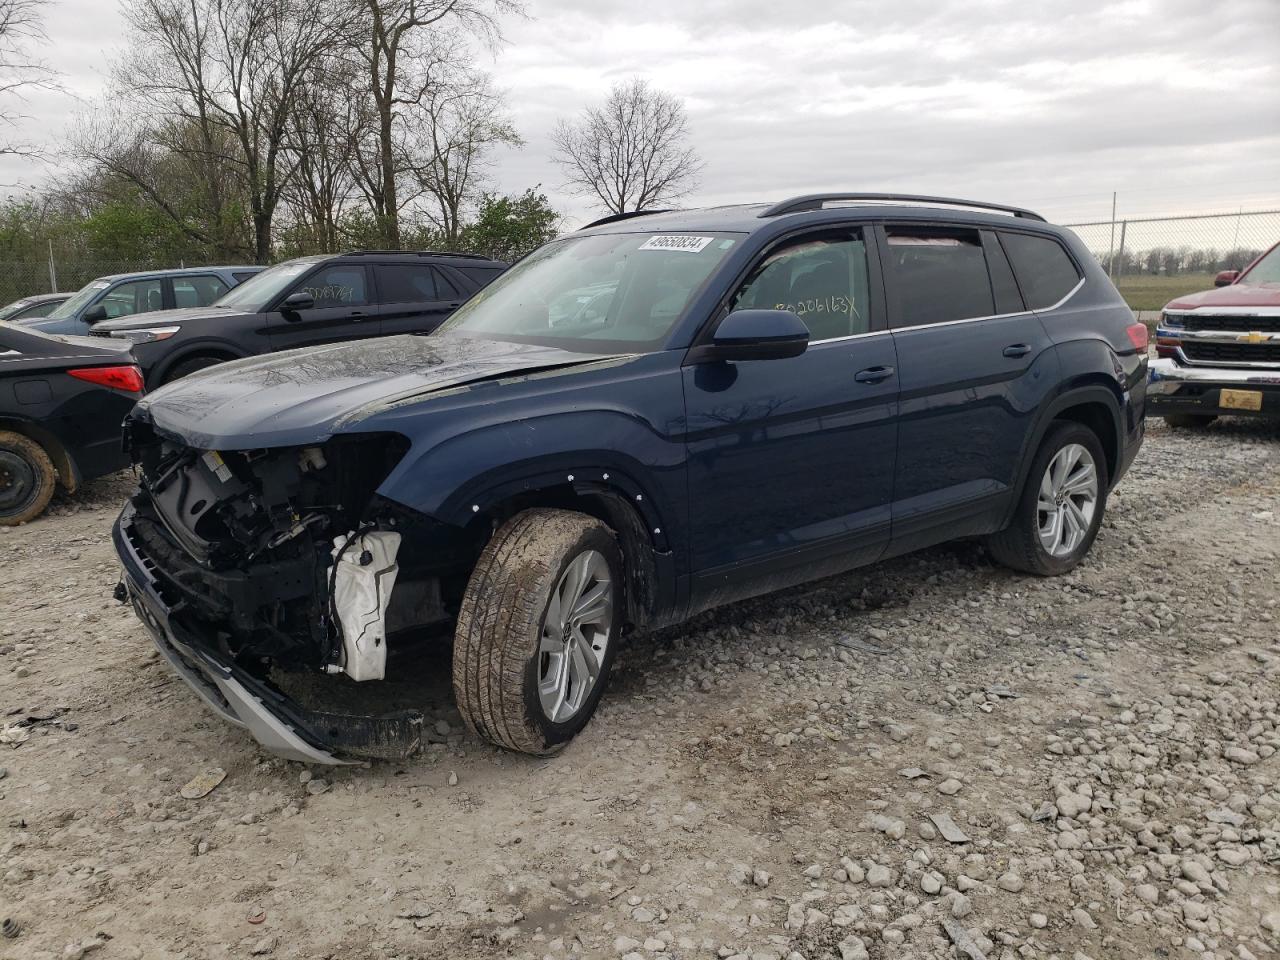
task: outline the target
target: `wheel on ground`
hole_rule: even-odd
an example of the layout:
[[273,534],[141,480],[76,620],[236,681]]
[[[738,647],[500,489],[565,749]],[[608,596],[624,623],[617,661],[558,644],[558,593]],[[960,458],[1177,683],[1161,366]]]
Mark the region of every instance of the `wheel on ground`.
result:
[[1009,527],[987,539],[988,550],[997,561],[1016,570],[1044,576],[1066,573],[1081,561],[1094,542],[1105,511],[1108,487],[1107,465],[1100,441],[1091,429],[1075,422],[1058,422],[1052,425],[1034,458]]
[[1174,414],[1163,414],[1166,424],[1172,428],[1203,428],[1217,419],[1217,415],[1207,414],[1190,414],[1182,413]]
[[599,520],[584,514],[563,510],[533,509],[518,514],[503,525],[486,546],[469,579],[457,620],[453,656],[453,684],[457,705],[469,729],[499,746],[536,755],[547,755],[561,748],[587,724],[605,687],[623,622],[622,560],[613,532]]
[[0,431],[0,525],[11,526],[29,521],[43,512],[52,497],[56,482],[56,472],[50,457],[40,445],[28,437],[14,432]]
[[178,363],[167,372],[162,383],[167,384],[201,370],[226,362],[224,358],[209,356],[196,356]]

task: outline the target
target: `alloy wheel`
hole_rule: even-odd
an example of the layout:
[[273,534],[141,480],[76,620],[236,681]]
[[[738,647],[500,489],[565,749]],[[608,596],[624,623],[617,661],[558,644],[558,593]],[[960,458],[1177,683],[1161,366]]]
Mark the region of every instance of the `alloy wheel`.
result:
[[1037,505],[1037,518],[1041,544],[1050,556],[1061,559],[1070,556],[1086,538],[1093,522],[1098,502],[1098,472],[1093,456],[1084,445],[1073,443],[1063,446],[1049,463],[1040,484]]
[[608,564],[603,554],[595,550],[587,550],[575,557],[566,568],[552,593],[543,621],[538,656],[538,692],[543,713],[552,723],[563,723],[575,716],[587,701],[599,680],[612,629],[614,588]]

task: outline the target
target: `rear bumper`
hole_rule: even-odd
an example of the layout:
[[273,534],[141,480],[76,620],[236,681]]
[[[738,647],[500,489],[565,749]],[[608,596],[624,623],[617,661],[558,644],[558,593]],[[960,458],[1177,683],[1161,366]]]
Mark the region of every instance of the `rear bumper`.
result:
[[393,759],[409,755],[420,746],[422,715],[413,712],[384,717],[340,715],[308,709],[215,652],[182,622],[183,601],[167,602],[151,561],[142,554],[137,538],[130,533],[135,509],[127,504],[113,527],[113,544],[123,567],[116,598],[131,605],[164,659],[212,711],[230,723],[244,728],[271,753],[306,763],[336,765],[352,762],[341,758],[340,754]]
[[[1280,369],[1218,367],[1182,365],[1171,359],[1158,359],[1151,362],[1149,383],[1147,389],[1147,416],[1182,413],[1211,416],[1218,415],[1268,417],[1280,418]],[[1255,411],[1221,406],[1221,393],[1223,389],[1250,391],[1261,394],[1261,408]]]

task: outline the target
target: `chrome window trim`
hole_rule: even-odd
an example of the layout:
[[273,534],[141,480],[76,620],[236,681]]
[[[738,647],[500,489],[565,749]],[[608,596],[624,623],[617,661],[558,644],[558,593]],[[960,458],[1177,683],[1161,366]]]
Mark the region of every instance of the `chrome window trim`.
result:
[[891,328],[810,342],[809,346],[816,346],[820,344],[857,339],[888,333],[966,324],[989,320],[1018,317],[1053,311],[1065,305],[1085,284],[1087,278],[1081,277],[1075,286],[1057,302],[1040,310],[1028,310],[947,321]]

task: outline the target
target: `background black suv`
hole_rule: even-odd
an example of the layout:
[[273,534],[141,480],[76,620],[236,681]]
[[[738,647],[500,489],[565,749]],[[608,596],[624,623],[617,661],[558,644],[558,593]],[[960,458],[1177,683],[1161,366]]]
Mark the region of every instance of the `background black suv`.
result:
[[280,263],[236,287],[208,308],[165,310],[94,324],[92,335],[130,340],[150,389],[214,364],[241,357],[332,342],[394,334],[431,332],[464,301],[506,269],[506,264],[475,255],[431,252],[361,251],[304,257]]

